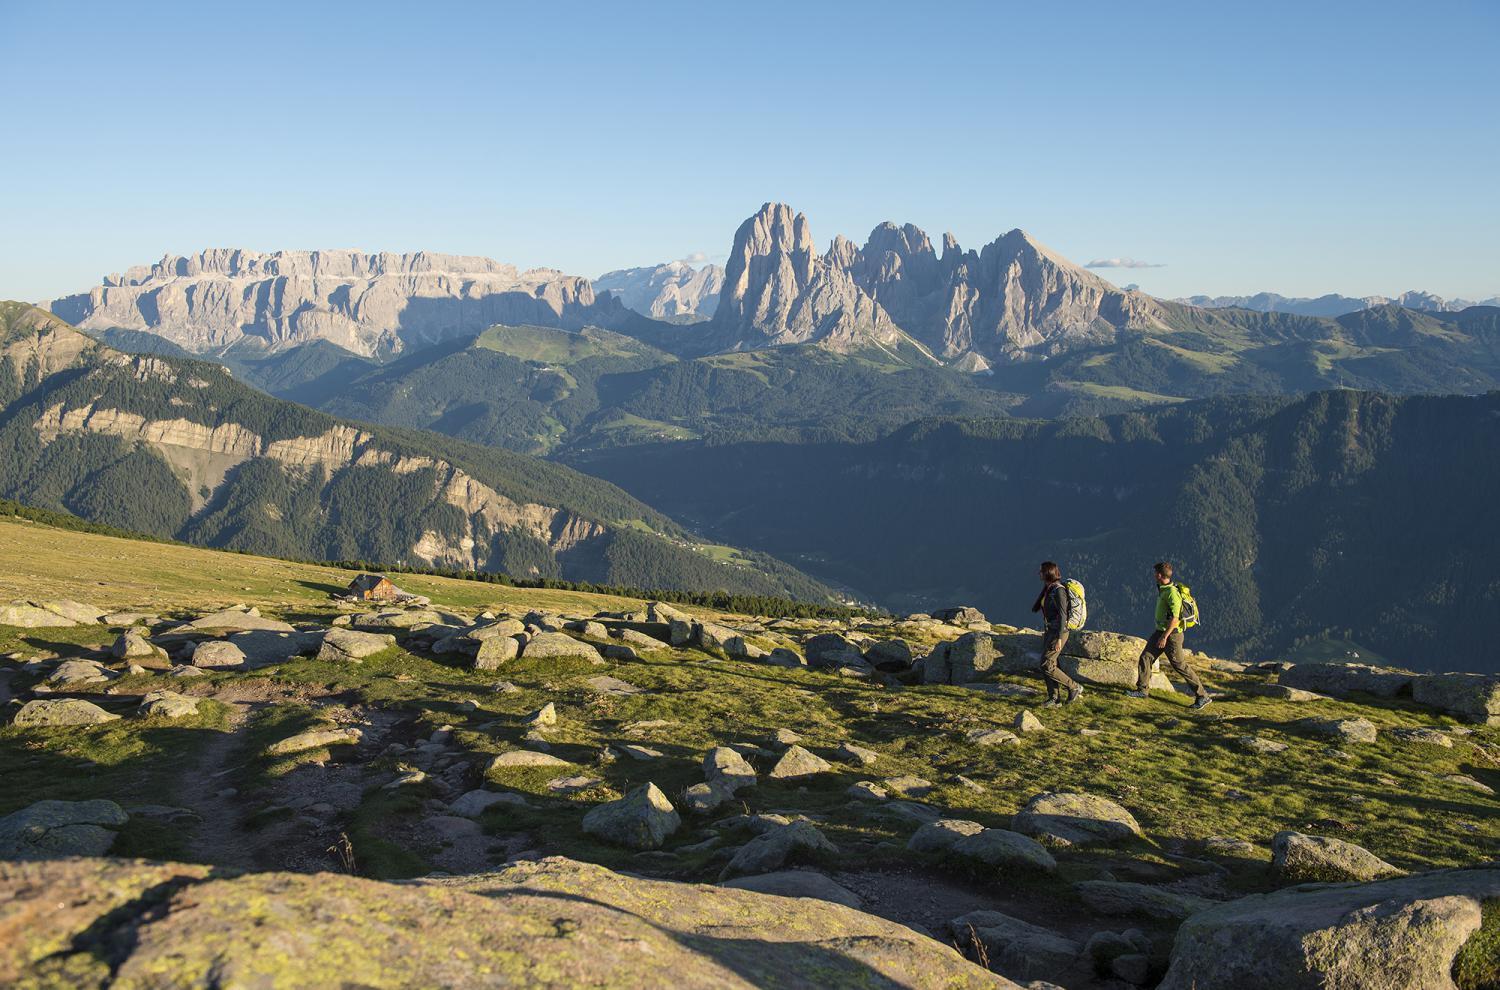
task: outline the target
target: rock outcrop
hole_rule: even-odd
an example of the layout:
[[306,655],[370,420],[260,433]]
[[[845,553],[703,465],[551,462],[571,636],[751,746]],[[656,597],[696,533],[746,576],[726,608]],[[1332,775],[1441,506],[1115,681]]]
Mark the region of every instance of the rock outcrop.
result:
[[211,249],[187,256],[166,256],[156,263],[108,276],[90,291],[53,300],[44,306],[70,323],[88,330],[122,329],[152,332],[192,352],[216,352],[239,344],[274,350],[323,339],[358,354],[384,356],[479,332],[494,324],[528,324],[578,329],[588,324],[616,328],[638,318],[613,298],[598,299],[589,280],[550,269],[524,270],[486,258],[426,253],[365,253],[347,250],[256,252],[237,249]]
[[1446,870],[1371,883],[1306,885],[1240,899],[1192,915],[1177,932],[1170,968],[1158,990],[1185,990],[1212,987],[1216,990],[1249,990],[1275,986],[1281,990],[1326,990],[1330,987],[1452,990],[1454,957],[1481,924],[1482,904],[1500,897],[1500,863],[1477,868]]
[[518,863],[500,872],[393,884],[331,874],[267,873],[219,876],[208,866],[100,860],[0,864],[0,985],[275,986],[281,990],[348,985],[381,988],[436,986],[465,990],[503,986],[670,986],[686,988],[742,988],[803,985],[812,972],[823,987],[1014,988],[1016,984],[967,962],[952,948],[900,925],[829,901],[798,900],[730,888],[637,879],[562,858]]

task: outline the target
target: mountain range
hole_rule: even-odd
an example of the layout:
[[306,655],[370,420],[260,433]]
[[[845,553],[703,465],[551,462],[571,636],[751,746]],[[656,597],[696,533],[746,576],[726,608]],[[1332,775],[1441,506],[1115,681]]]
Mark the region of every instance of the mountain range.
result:
[[24,304],[0,303],[0,496],[125,529],[200,544],[303,559],[362,560],[612,584],[830,599],[830,591],[776,560],[698,541],[679,525],[612,486],[553,463],[439,436],[352,423],[261,393],[233,379],[219,365],[171,357],[126,354],[102,345],[50,314]]
[[1412,290],[1393,297],[1376,296],[1354,297],[1332,294],[1315,297],[1288,297],[1268,292],[1242,296],[1214,296],[1198,295],[1174,300],[1180,303],[1206,308],[1238,308],[1266,312],[1280,312],[1311,316],[1335,317],[1367,309],[1391,305],[1419,311],[1440,313],[1457,312],[1475,306],[1500,306],[1500,295],[1477,301],[1448,299],[1420,290]]
[[625,306],[643,315],[661,319],[710,317],[716,309],[723,282],[724,268],[710,264],[695,268],[686,261],[674,261],[658,265],[611,271],[593,280],[595,293],[609,292],[616,295]]

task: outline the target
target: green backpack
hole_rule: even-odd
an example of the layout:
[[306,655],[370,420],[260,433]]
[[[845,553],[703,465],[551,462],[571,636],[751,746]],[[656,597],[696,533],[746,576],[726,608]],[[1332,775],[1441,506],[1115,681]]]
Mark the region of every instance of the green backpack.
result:
[[1179,617],[1179,626],[1185,630],[1200,625],[1200,612],[1196,601],[1189,587],[1181,583],[1175,583],[1174,587],[1179,593],[1181,601],[1181,611]]

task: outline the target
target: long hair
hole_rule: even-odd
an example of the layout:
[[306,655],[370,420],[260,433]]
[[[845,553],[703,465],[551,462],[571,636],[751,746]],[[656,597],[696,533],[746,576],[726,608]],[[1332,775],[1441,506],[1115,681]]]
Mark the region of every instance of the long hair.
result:
[[1059,565],[1052,561],[1044,561],[1040,568],[1041,576],[1049,582],[1056,582],[1061,580],[1061,574]]

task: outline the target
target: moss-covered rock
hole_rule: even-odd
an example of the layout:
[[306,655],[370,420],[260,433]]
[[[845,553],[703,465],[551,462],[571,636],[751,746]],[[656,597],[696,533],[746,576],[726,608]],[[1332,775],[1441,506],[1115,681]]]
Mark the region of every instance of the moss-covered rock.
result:
[[499,873],[394,884],[343,876],[276,873],[213,877],[208,868],[112,860],[0,863],[0,984],[8,986],[117,986],[273,986],[280,990],[334,986],[487,988],[500,986],[715,987],[820,986],[824,987],[1011,988],[1014,984],[965,961],[953,949],[899,925],[832,902],[793,900],[742,890],[630,878],[599,867],[554,858],[518,865]]

